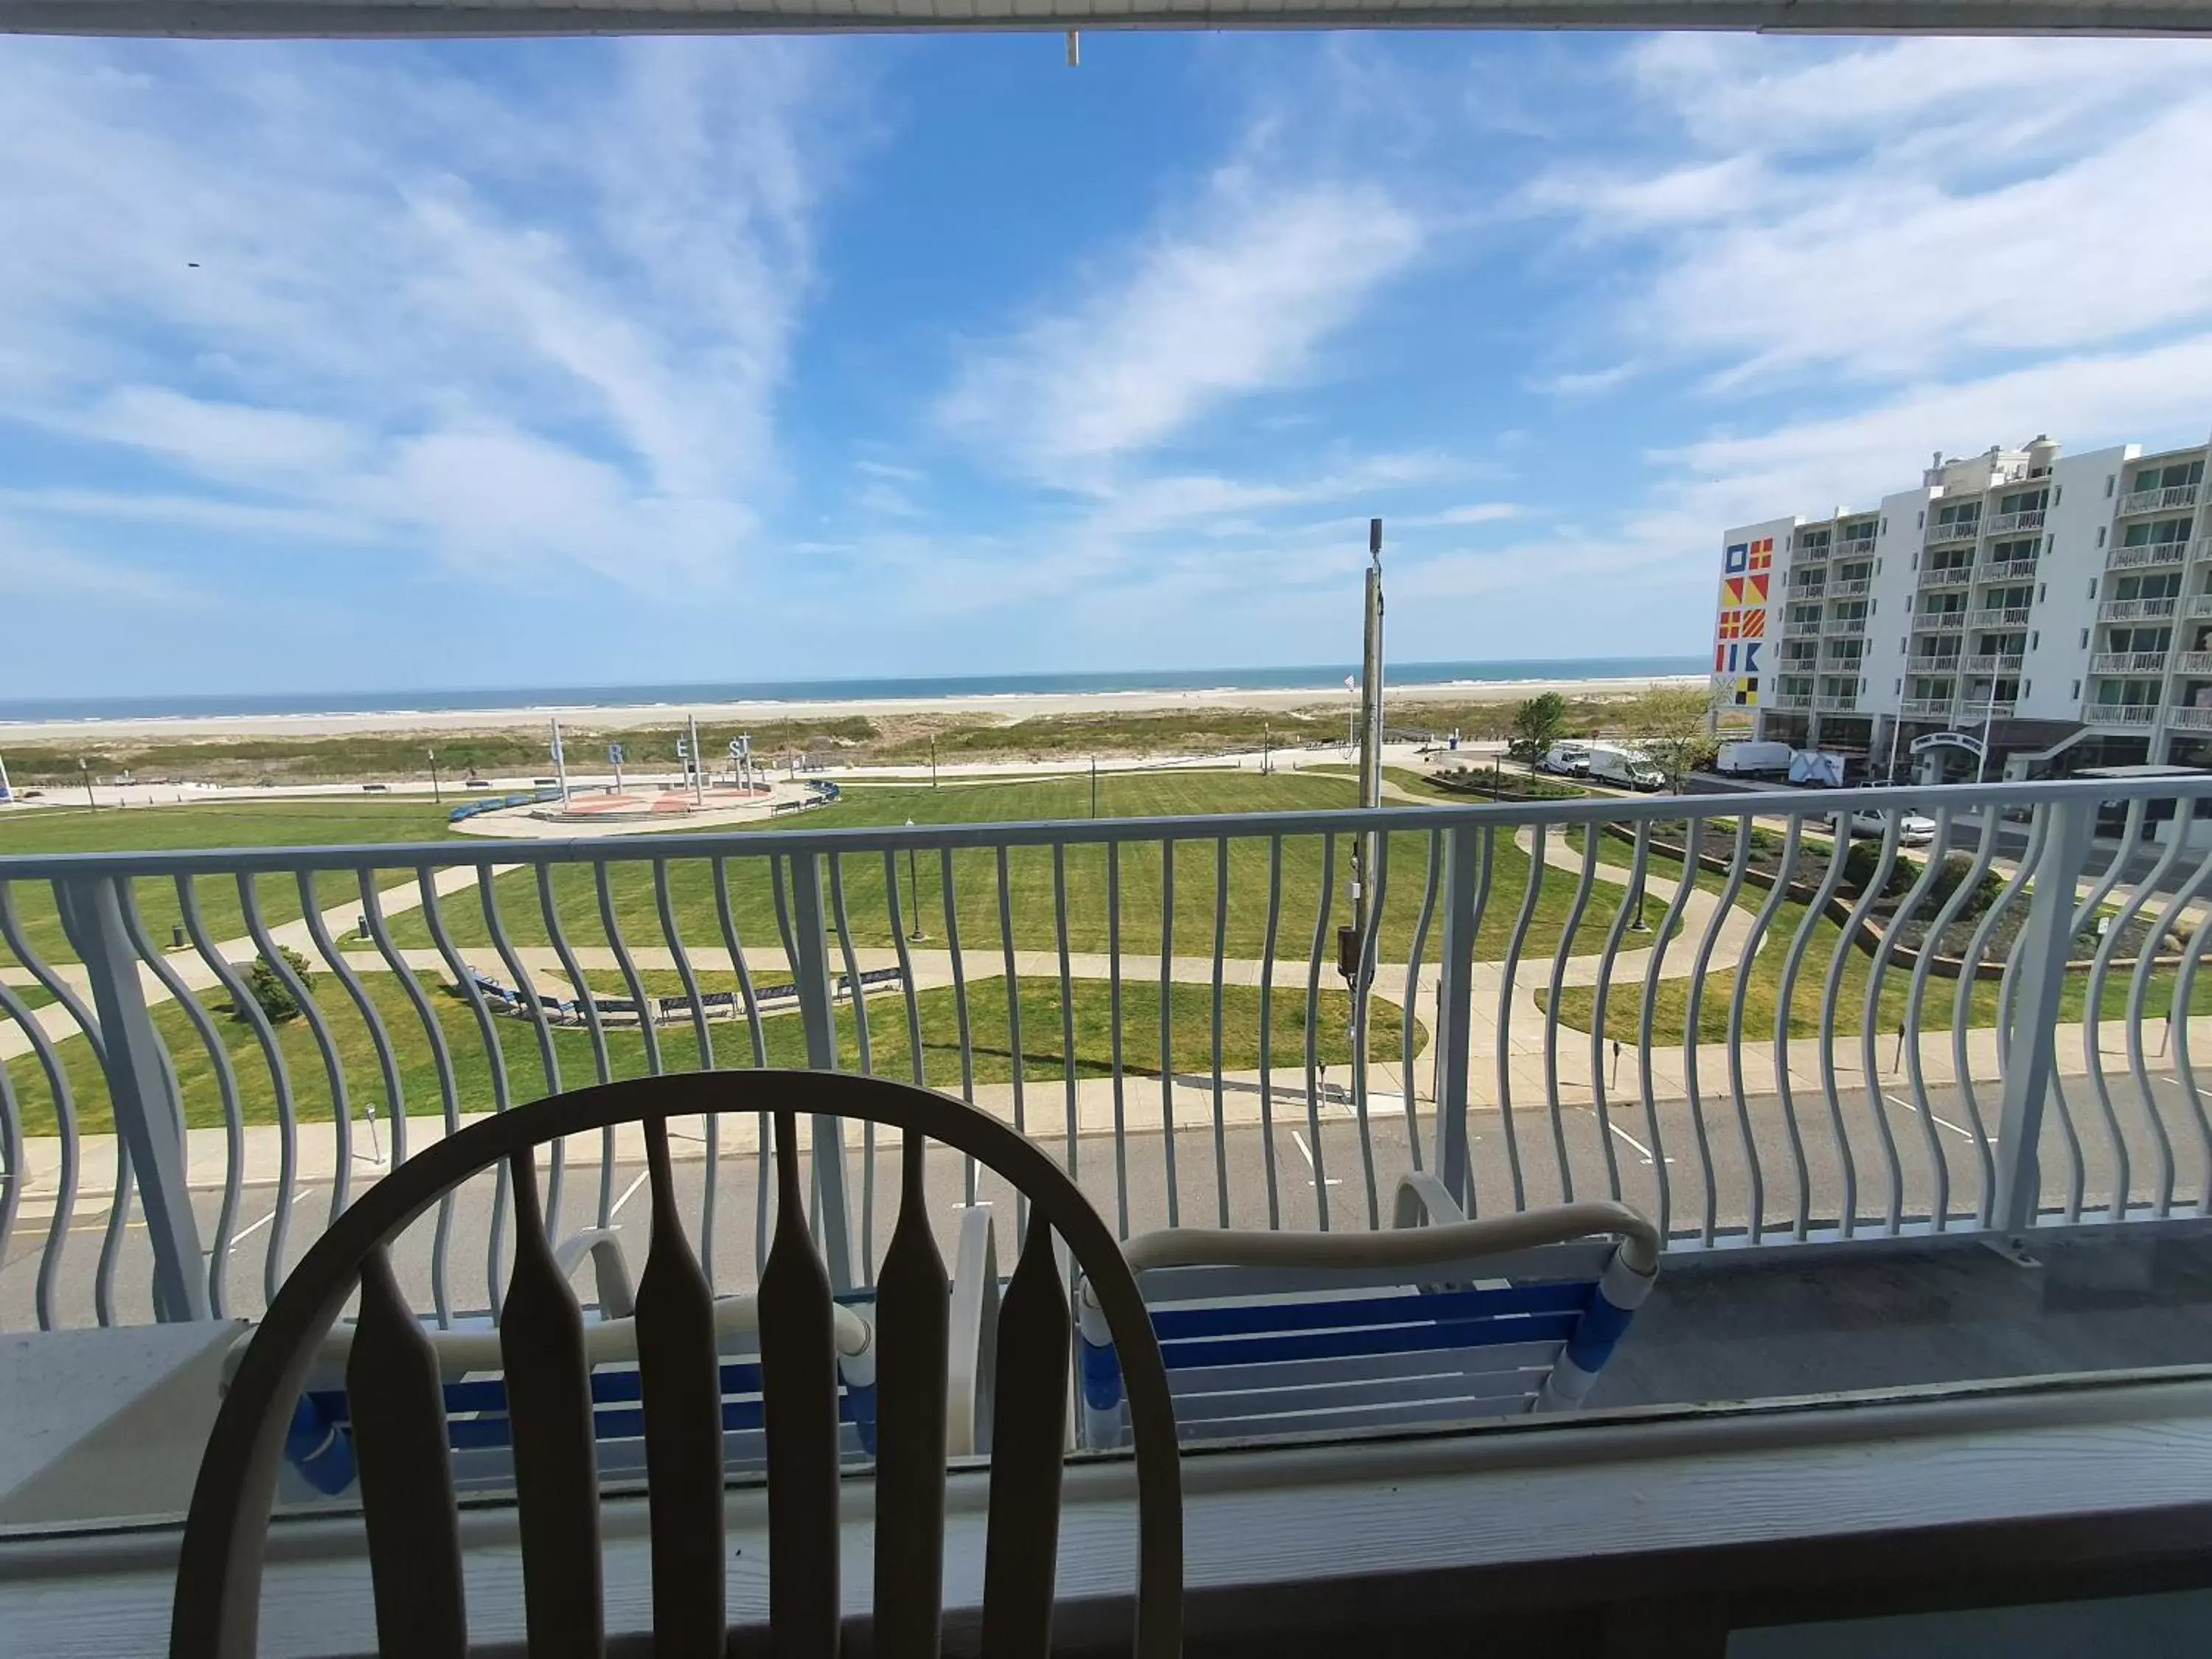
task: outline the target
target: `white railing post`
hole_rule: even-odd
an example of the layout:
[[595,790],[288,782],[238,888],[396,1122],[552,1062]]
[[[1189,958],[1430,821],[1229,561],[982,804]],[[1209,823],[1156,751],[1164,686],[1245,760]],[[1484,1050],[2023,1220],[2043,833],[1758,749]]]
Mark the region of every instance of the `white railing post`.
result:
[[1437,1022],[1435,1035],[1435,1141],[1431,1170],[1446,1191],[1464,1205],[1468,1201],[1469,1178],[1468,1112],[1473,967],[1477,923],[1477,849],[1480,830],[1474,823],[1461,823],[1448,830],[1443,921],[1437,984]]
[[[825,936],[819,854],[807,851],[793,854],[793,936],[796,959],[791,963],[811,1070],[838,1070],[835,1011]],[[833,1291],[844,1292],[858,1284],[851,1258],[851,1223],[842,1119],[816,1115],[811,1126],[813,1171],[823,1217],[823,1247]]]
[[2027,923],[2014,948],[2019,952],[2015,995],[2010,1009],[1999,1009],[1999,1039],[2004,1045],[2003,1086],[1995,1164],[1995,1200],[1990,1211],[1992,1228],[2017,1243],[2036,1225],[2041,1185],[2039,1150],[2044,1109],[2056,1068],[2056,1032],[2076,908],[2076,884],[2084,867],[2094,827],[2097,803],[2091,799],[2052,801],[2044,852],[2034,874]]
[[187,1184],[181,1103],[172,1092],[169,1070],[149,1015],[136,958],[123,921],[118,876],[81,878],[59,884],[65,921],[88,975],[103,1040],[102,1056],[118,1139],[130,1158],[153,1257],[152,1301],[157,1321],[205,1320],[210,1316],[205,1269]]

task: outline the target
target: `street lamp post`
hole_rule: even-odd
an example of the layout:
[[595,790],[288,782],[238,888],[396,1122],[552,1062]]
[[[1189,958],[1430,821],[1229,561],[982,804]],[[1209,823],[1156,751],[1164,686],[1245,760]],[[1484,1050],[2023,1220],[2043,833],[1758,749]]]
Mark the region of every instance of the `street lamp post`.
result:
[[437,766],[437,758],[434,748],[428,748],[426,752],[432,774],[434,790],[434,804],[442,804],[442,796]]
[[930,737],[930,762],[932,786],[933,789],[938,788],[938,771],[937,743],[934,734]]
[[[912,910],[912,925],[908,935],[908,941],[921,941],[927,937],[920,921],[921,904],[915,848],[910,841],[908,849]],[[906,822],[906,827],[912,829],[915,821],[910,817]]]
[[81,756],[78,759],[81,775],[87,793],[88,809],[96,812],[97,807],[88,769],[88,761]]
[[1094,754],[1090,760],[1090,816],[1095,819],[1097,815],[1097,759]]

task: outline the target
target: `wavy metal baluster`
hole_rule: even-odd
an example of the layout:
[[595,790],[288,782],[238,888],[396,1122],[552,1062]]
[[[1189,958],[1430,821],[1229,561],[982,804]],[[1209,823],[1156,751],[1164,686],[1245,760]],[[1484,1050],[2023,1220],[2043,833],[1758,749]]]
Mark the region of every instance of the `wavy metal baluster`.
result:
[[1074,1027],[1072,968],[1068,931],[1064,846],[1056,842],[1053,848],[1053,872],[1056,947],[1060,981],[1066,1170],[1072,1180],[1079,1176],[1079,1085]]
[[1789,896],[1795,873],[1803,822],[1801,815],[1791,816],[1786,830],[1782,860],[1769,894],[1756,913],[1739,956],[1729,1017],[1729,1079],[1747,1179],[1747,1240],[1756,1245],[1764,1234],[1764,1172],[1753,1128],[1742,1059],[1747,1000],[1757,956],[1770,927]]
[[[509,1083],[495,1020],[473,975],[461,957],[443,922],[434,867],[423,865],[416,870],[421,910],[441,961],[472,1012],[488,1060],[495,1112],[505,1112],[510,1106]],[[485,1268],[487,1300],[495,1320],[501,1316],[504,1293],[501,1272],[507,1212],[514,1200],[510,1193],[510,1166],[502,1161],[495,1176],[491,1220],[486,1243]]]
[[[1797,979],[1815,930],[1823,920],[1844,876],[1848,837],[1839,834],[1832,841],[1821,880],[1806,908],[1785,958],[1777,993],[1775,1050],[1775,1072],[1784,1122],[1790,1140],[1797,1185],[1797,1200],[1791,1237],[1801,1243],[1808,1236],[1811,1216],[1810,1173],[1797,1115],[1788,1052]],[[1823,1031],[1824,1053],[1833,1039]]]
[[1066,1441],[1072,1321],[1048,1229],[1040,1218],[1032,1226],[1000,1306],[982,1612],[981,1650],[992,1654],[1043,1654],[1050,1652],[1064,1452]]
[[1662,916],[1649,957],[1643,993],[1638,1034],[1639,1080],[1650,1144],[1648,1159],[1652,1168],[1656,1197],[1656,1226],[1662,1243],[1668,1237],[1672,1201],[1671,1184],[1656,1103],[1651,1062],[1656,995],[1666,956],[1693,890],[1704,827],[1703,818],[1685,818],[1682,867],[1674,894]]
[[[1926,988],[1944,935],[1963,907],[1970,902],[1995,856],[1999,816],[1994,806],[1984,807],[1982,834],[1977,853],[1963,878],[1955,886],[1926,929],[1909,987],[1905,1042],[1910,1086],[1919,1111],[1937,1186],[1931,1217],[1935,1231],[1946,1231],[1950,1213],[1948,1166],[1935,1133],[1936,1119],[1924,1075],[1921,1041]],[[1939,831],[1929,867],[1936,868],[1948,855],[1948,819]],[[1985,1166],[1981,1176],[1986,1188],[1990,1172]],[[1986,1141],[1979,1143],[1986,1157]]]
[[[297,1189],[297,1121],[288,1071],[273,1029],[242,975],[209,936],[190,885],[179,885],[182,919],[197,952],[230,998],[234,1015],[246,1022],[270,1070],[278,1129],[279,1178],[264,1258],[263,1283],[265,1300],[273,1300],[284,1273],[283,1260],[292,1206]],[[252,903],[251,877],[240,876],[242,902]]]
[[[2083,1024],[2085,1059],[2112,1150],[2112,1192],[2107,1218],[2117,1221],[2125,1218],[2132,1187],[2130,1158],[2112,1097],[2101,1053],[2101,1007],[2109,972],[2120,938],[2170,873],[2183,851],[2185,823],[2177,820],[2174,833],[2165,851],[2109,922],[2094,957],[2085,991]],[[2144,962],[2154,956],[2155,938],[2147,939],[2137,955]],[[2152,1122],[2156,1123],[2156,1110],[2146,1091],[2145,1109]],[[2140,1011],[2131,1006],[2130,1017]]]
[[[1486,914],[1492,886],[1495,836],[1495,824],[1486,820],[1480,824],[1476,841],[1474,884],[1468,931],[1478,956],[1481,926]],[[1464,1191],[1457,1194],[1466,1215],[1473,1219],[1480,1215],[1478,1186],[1474,1149],[1475,1140],[1468,1126]],[[1472,1036],[1473,981],[1469,978],[1469,1042]],[[1468,1062],[1468,1080],[1471,1090],[1474,1076],[1471,1054]],[[1444,988],[1440,981],[1439,995]]]
[[667,1119],[652,1115],[642,1120],[652,1196],[651,1243],[636,1294],[635,1326],[647,1473],[653,1600],[653,1653],[664,1659],[721,1659],[726,1644],[723,1407],[711,1280],[684,1235],[674,1184]]
[[[23,1187],[27,1181],[21,1111],[4,1056],[0,1056],[0,1241],[12,1241]],[[4,1265],[4,1250],[0,1250],[0,1265]]]
[[[1735,842],[1727,876],[1694,957],[1686,999],[1684,1052],[1686,1090],[1700,1168],[1704,1200],[1701,1243],[1711,1249],[1717,1231],[1717,1182],[1700,1083],[1699,1061],[1704,983],[1720,935],[1731,915],[1748,866],[1752,823],[1749,812],[1737,816]],[[1695,856],[1685,861],[1684,880],[1693,887],[1699,866]]]
[[[2142,1034],[2148,988],[2157,956],[2157,944],[2179,929],[2186,910],[2212,877],[2212,853],[2209,853],[2192,874],[2173,895],[2161,914],[2155,933],[2140,951],[2129,996],[2127,1023],[2130,1065],[2151,1127],[2157,1158],[2158,1184],[2154,1214],[2162,1219],[2171,1212],[2177,1169],[2172,1141],[2160,1113],[2143,1051]],[[2191,818],[2184,818],[2176,826],[2177,839],[2185,836]],[[2168,1013],[2169,1045],[2173,1042],[2172,1012]]]
[[[185,1015],[209,1056],[223,1110],[226,1135],[224,1187],[207,1267],[210,1317],[230,1317],[228,1289],[228,1255],[242,1189],[243,1122],[236,1081],[225,1045],[204,1007],[169,959],[153,947],[135,901],[135,881],[118,883],[121,920],[133,950],[148,966]],[[180,891],[189,884],[190,877],[180,875],[175,878]],[[181,1113],[183,1100],[181,1087],[172,1079]],[[0,1224],[0,1240],[9,1237],[9,1228]]]
[[539,1201],[532,1154],[526,1149],[507,1164],[517,1218],[515,1252],[498,1331],[510,1424],[529,1652],[533,1656],[596,1656],[604,1652],[601,1548],[593,1417],[581,1312],[568,1280],[555,1261]]
[[[458,1088],[451,1054],[434,1008],[416,976],[393,944],[381,910],[380,894],[369,871],[363,870],[359,881],[364,916],[371,938],[422,1024],[431,1052],[441,1102],[444,1134],[458,1133],[459,1121]],[[450,1328],[453,1321],[449,1261],[454,1197],[450,1189],[439,1197],[432,1251],[432,1295],[435,1316],[441,1328]],[[404,1139],[394,1117],[394,1164],[404,1158]],[[200,937],[196,926],[191,927],[195,939]]]
[[[40,1262],[34,1292],[35,1314],[41,1330],[57,1329],[54,1303],[55,1291],[74,1214],[78,1188],[80,1143],[76,1103],[65,1068],[45,1029],[11,987],[0,981],[0,1010],[24,1032],[45,1077],[55,1107],[58,1146],[56,1204]],[[15,915],[10,883],[0,879],[0,931],[20,961],[22,954],[21,935]],[[19,1167],[11,1156],[10,1170]]]
[[[2033,812],[2027,847],[2021,863],[1984,915],[1963,957],[1954,994],[1953,1028],[1954,1075],[1976,1145],[1982,1176],[1976,1226],[1987,1228],[1996,1190],[1992,1146],[1974,1090],[1966,1043],[1972,995],[1988,944],[2001,917],[2024,892],[2039,862],[2051,817],[2048,807],[2039,807]],[[2008,1027],[2010,970],[2008,963],[2000,980],[1996,1018],[1996,1067],[2001,1077]]]
[[[725,858],[713,860],[714,896],[720,925],[743,999],[756,1066],[765,1068],[768,1063],[767,1048],[753,981],[730,903]],[[773,1157],[771,1128],[766,1112],[757,1114],[757,1184],[754,1269],[756,1278],[766,1257]],[[908,1001],[913,1004],[912,970],[906,958],[902,934],[898,940]],[[921,1083],[919,1040],[915,1042],[915,1082]],[[894,934],[902,933],[894,917]]]
[[238,877],[242,916],[255,947],[294,1000],[311,1035],[325,1074],[332,1106],[336,1163],[330,1203],[331,1215],[340,1213],[349,1200],[352,1160],[350,1109],[344,1071],[331,1030],[309,990],[266,927],[258,903],[258,881],[252,874],[241,872]]
[[380,1653],[462,1659],[468,1650],[462,1556],[452,1474],[445,1403],[436,1352],[400,1292],[387,1252],[380,1246],[365,1260],[361,1277],[360,1304],[348,1356],[346,1388],[372,1579]]
[[[539,908],[550,943],[574,994],[574,1003],[586,1028],[593,1060],[595,1080],[603,1085],[613,1080],[611,1059],[598,1000],[566,937],[553,891],[551,864],[539,864],[535,872]],[[613,1226],[617,1152],[616,1132],[611,1125],[601,1131],[599,1189],[593,1225],[603,1230]]]
[[[1881,933],[1868,975],[1862,1018],[1862,1071],[1869,1109],[1882,1145],[1889,1180],[1884,1233],[1894,1237],[1899,1230],[1903,1204],[1903,1176],[1899,1150],[1887,1115],[1878,1067],[1879,1013],[1883,980],[1895,950],[1898,933],[1924,902],[1939,874],[1953,820],[1951,808],[1937,807],[1935,837],[1920,873]],[[1932,1103],[1922,1094],[1914,1105],[1927,1141],[1934,1188],[1930,1215],[1941,1218],[1948,1206],[1948,1167],[1936,1139]],[[1923,940],[1923,957],[1934,948]],[[1901,819],[1901,808],[1892,815]]]
[[[677,925],[665,859],[653,860],[653,880],[656,908],[665,940],[688,1004],[692,1020],[700,1070],[713,1070],[716,1064],[710,1029],[697,977]],[[720,1115],[712,1111],[703,1114],[702,1127],[705,1167],[702,1181],[699,1255],[710,1292],[715,1281],[714,1255],[720,1164]]]
[[[1025,1063],[1022,1035],[1019,982],[1017,969],[1011,905],[1007,848],[1003,843],[996,848],[997,890],[1008,1020],[1008,1033],[1012,1072],[1012,1101],[1014,1127],[1018,1133],[1027,1134],[1024,1088]],[[1028,1196],[1017,1192],[1017,1226],[1027,1225]]]
[[776,1540],[769,1562],[771,1649],[779,1656],[836,1656],[840,1632],[837,1382],[829,1280],[808,1228],[799,1180],[796,1121],[791,1112],[775,1114],[778,1200],[774,1243],[761,1276],[758,1299],[770,1535]]
[[900,1207],[878,1282],[876,1310],[878,1425],[874,1621],[878,1659],[937,1659],[942,1609],[949,1321],[946,1273],[929,1224],[925,1176],[926,1140],[918,1132],[902,1132]]
[[1320,982],[1327,945],[1334,887],[1335,834],[1332,832],[1323,835],[1319,896],[1312,947],[1310,956],[1304,1023],[1307,1116],[1311,1145],[1309,1150],[1319,1230],[1327,1232],[1330,1226],[1322,1133],[1321,1125],[1318,1051]]
[[1179,1224],[1179,1192],[1173,1095],[1175,1073],[1171,1054],[1175,868],[1176,842],[1164,839],[1160,848],[1162,861],[1159,1001],[1161,1102],[1165,1199],[1169,1226]]
[[[1606,1170],[1608,1196],[1617,1201],[1623,1196],[1614,1144],[1616,1133],[1611,1121],[1605,1062],[1606,1030],[1613,969],[1632,924],[1632,914],[1639,915],[1645,891],[1651,824],[1647,817],[1635,820],[1631,868],[1600,958],[1594,988],[1590,1049],[1593,1108]],[[1589,827],[1594,838],[1601,833],[1602,827],[1595,823]]]
[[636,1007],[642,1044],[649,1073],[662,1075],[664,1069],[658,1038],[655,1009],[616,919],[607,864],[600,861],[593,868],[596,896],[602,925],[628,994]]
[[1230,1202],[1227,1164],[1223,1043],[1225,959],[1230,877],[1230,842],[1225,836],[1216,842],[1214,944],[1212,961],[1211,1055],[1218,1224],[1225,1228],[1230,1224]]
[[1375,854],[1368,925],[1362,939],[1357,980],[1352,989],[1352,1015],[1353,1102],[1364,1170],[1369,1230],[1381,1227],[1380,1211],[1368,1102],[1368,1052],[1372,990],[1388,895],[1390,836],[1385,832],[1370,837]]
[[[2128,850],[2138,844],[2148,801],[2138,797],[2128,803],[2119,848],[2089,895],[2079,902],[2071,919],[2069,941],[2078,938],[2094,921],[2100,908],[2121,878]],[[2058,1108],[2058,1124],[2069,1162],[2069,1182],[2065,1219],[2070,1224],[2079,1220],[2086,1193],[2086,1165],[2081,1138],[2062,1076],[2054,1066],[2051,1080],[2051,1097]]]
[[1583,825],[1584,843],[1583,866],[1567,917],[1562,925],[1549,982],[1544,1034],[1544,1053],[1547,1103],[1564,1202],[1574,1201],[1574,1182],[1565,1131],[1559,1075],[1559,1038],[1565,970],[1593,890],[1598,861],[1599,834],[1597,824]]
[[[513,978],[514,988],[526,1006],[538,1047],[546,1092],[549,1096],[562,1092],[562,1075],[555,1042],[541,996],[523,961],[508,939],[496,897],[495,867],[487,862],[475,866],[481,910],[491,945]],[[560,1232],[565,1180],[565,1139],[555,1139],[550,1146],[548,1188],[544,1205],[549,1229],[556,1237]]]
[[2212,940],[2212,920],[2193,928],[2176,977],[2169,1020],[2178,1076],[2197,1127],[2203,1168],[2197,1209],[2199,1216],[2212,1214],[2212,1116],[2208,1116],[2203,1095],[2197,1083],[2191,1049],[2191,1024],[2194,984],[2208,940]]
[[1513,1108],[1510,1069],[1510,1032],[1512,1006],[1519,968],[1528,934],[1541,895],[1548,868],[1546,850],[1547,825],[1540,823],[1530,826],[1531,844],[1524,895],[1502,966],[1497,1030],[1497,1067],[1501,1126],[1508,1158],[1514,1210],[1521,1212],[1528,1208]]
[[1282,837],[1277,834],[1269,838],[1268,897],[1261,957],[1258,1035],[1260,1066],[1260,1099],[1261,1143],[1269,1231],[1278,1230],[1281,1225],[1273,1106],[1272,1028],[1273,974],[1281,903]]
[[[1820,1075],[1840,1167],[1844,1199],[1838,1222],[1843,1237],[1854,1237],[1857,1216],[1857,1173],[1844,1117],[1835,1064],[1832,1035],[1836,1026],[1843,975],[1868,917],[1887,888],[1899,849],[1900,819],[1893,814],[1887,817],[1876,866],[1849,912],[1833,950],[1825,981],[1820,1023],[1824,1036],[1820,1049]],[[1835,823],[1836,860],[1840,864],[1847,859],[1850,836],[1847,817]]]
[[[875,1075],[864,988],[850,930],[842,878],[842,854],[832,853],[829,859],[833,921],[853,1007],[860,1070],[863,1074]],[[871,1120],[864,1120],[861,1187],[861,1282],[871,1286],[875,1281],[874,1224],[877,1125]]]
[[[1111,1089],[1113,1107],[1117,1206],[1117,1237],[1126,1240],[1130,1235],[1125,1108],[1121,969],[1120,935],[1120,842],[1112,840],[1106,843],[1106,866]],[[973,1203],[972,1191],[967,1201]]]
[[[374,1000],[357,975],[336,946],[316,899],[314,872],[301,870],[298,878],[303,921],[312,943],[354,1006],[368,1031],[386,1091],[392,1146],[390,1167],[404,1160],[405,1104],[399,1066]],[[360,878],[366,879],[369,872],[362,871]]]
[[1419,1173],[1423,1168],[1415,1066],[1419,1020],[1418,1017],[1419,975],[1443,869],[1443,831],[1430,831],[1427,864],[1422,897],[1408,957],[1405,994],[1401,1007],[1401,1074],[1410,1168]]
[[[100,1249],[96,1261],[94,1287],[95,1320],[102,1328],[115,1325],[114,1281],[135,1190],[129,1146],[118,1133],[115,1137],[114,1178]],[[96,1016],[67,981],[60,978],[23,938],[11,935],[9,941],[16,956],[83,1032],[104,1079],[108,1073],[107,1051]],[[57,881],[51,885],[57,914],[71,944],[82,957],[85,952],[64,882]],[[169,1085],[175,1087],[173,1066],[156,1034],[156,1044]]]
[[[971,1105],[975,1104],[975,1080],[971,1023],[963,951],[959,935],[952,849],[949,846],[940,849],[940,878],[947,944],[950,955],[959,1043],[963,1098]],[[963,1156],[964,1202],[971,1206],[976,1202],[977,1168],[974,1158]]]
[[926,1086],[923,1033],[913,963],[905,930],[898,881],[896,849],[885,849],[884,855],[887,920],[894,940],[908,1020],[911,1077],[917,1086]]

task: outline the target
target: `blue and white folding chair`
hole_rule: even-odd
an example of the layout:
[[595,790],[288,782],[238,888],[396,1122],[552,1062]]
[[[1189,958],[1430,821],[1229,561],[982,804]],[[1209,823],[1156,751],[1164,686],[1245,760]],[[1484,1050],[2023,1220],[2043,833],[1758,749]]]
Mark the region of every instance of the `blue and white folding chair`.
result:
[[[1581,1403],[1656,1278],[1658,1237],[1650,1223],[1619,1202],[1587,1202],[1468,1222],[1433,1177],[1410,1175],[1400,1184],[1393,1230],[1363,1233],[1314,1233],[1176,1228],[1142,1235],[1124,1244],[1161,1340],[1183,1443],[1441,1423],[1574,1407]],[[1087,1294],[1080,1304],[1084,1445],[1098,1449],[1127,1443],[1120,1372],[1099,1312]]]

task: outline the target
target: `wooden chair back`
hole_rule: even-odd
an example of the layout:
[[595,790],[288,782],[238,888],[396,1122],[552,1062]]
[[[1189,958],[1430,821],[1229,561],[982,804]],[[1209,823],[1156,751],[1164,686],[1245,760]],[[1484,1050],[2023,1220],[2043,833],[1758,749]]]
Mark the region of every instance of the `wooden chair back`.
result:
[[499,1337],[512,1429],[528,1652],[598,1656],[605,1650],[599,1504],[583,1316],[544,1232],[532,1149],[560,1137],[637,1121],[646,1134],[652,1206],[650,1245],[635,1298],[651,1547],[654,1652],[663,1659],[720,1659],[726,1648],[724,1432],[711,1291],[684,1233],[675,1197],[666,1121],[708,1111],[767,1112],[774,1120],[778,1215],[757,1294],[769,1480],[770,1640],[780,1659],[835,1656],[841,1630],[837,1378],[829,1279],[805,1222],[796,1117],[872,1120],[902,1131],[902,1206],[877,1285],[878,1405],[873,1652],[894,1659],[938,1654],[942,1607],[948,1285],[925,1211],[924,1141],[969,1153],[1029,1198],[1033,1219],[1000,1308],[981,1629],[987,1655],[1045,1655],[1050,1647],[1072,1322],[1051,1234],[1064,1240],[1101,1307],[1121,1359],[1134,1438],[1139,1532],[1134,1654],[1167,1659],[1181,1651],[1182,1526],[1177,1443],[1166,1374],[1138,1286],[1111,1232],[1071,1181],[1035,1145],[959,1100],[909,1085],[842,1073],[751,1071],[655,1076],[562,1094],[484,1119],[405,1161],[336,1218],[284,1283],[240,1361],[204,1452],[180,1550],[170,1644],[173,1659],[245,1659],[255,1651],[264,1549],[287,1425],[319,1346],[357,1285],[361,1297],[346,1374],[380,1652],[456,1659],[469,1651],[461,1556],[443,1396],[431,1346],[398,1287],[389,1243],[454,1185],[505,1160],[520,1223]]

